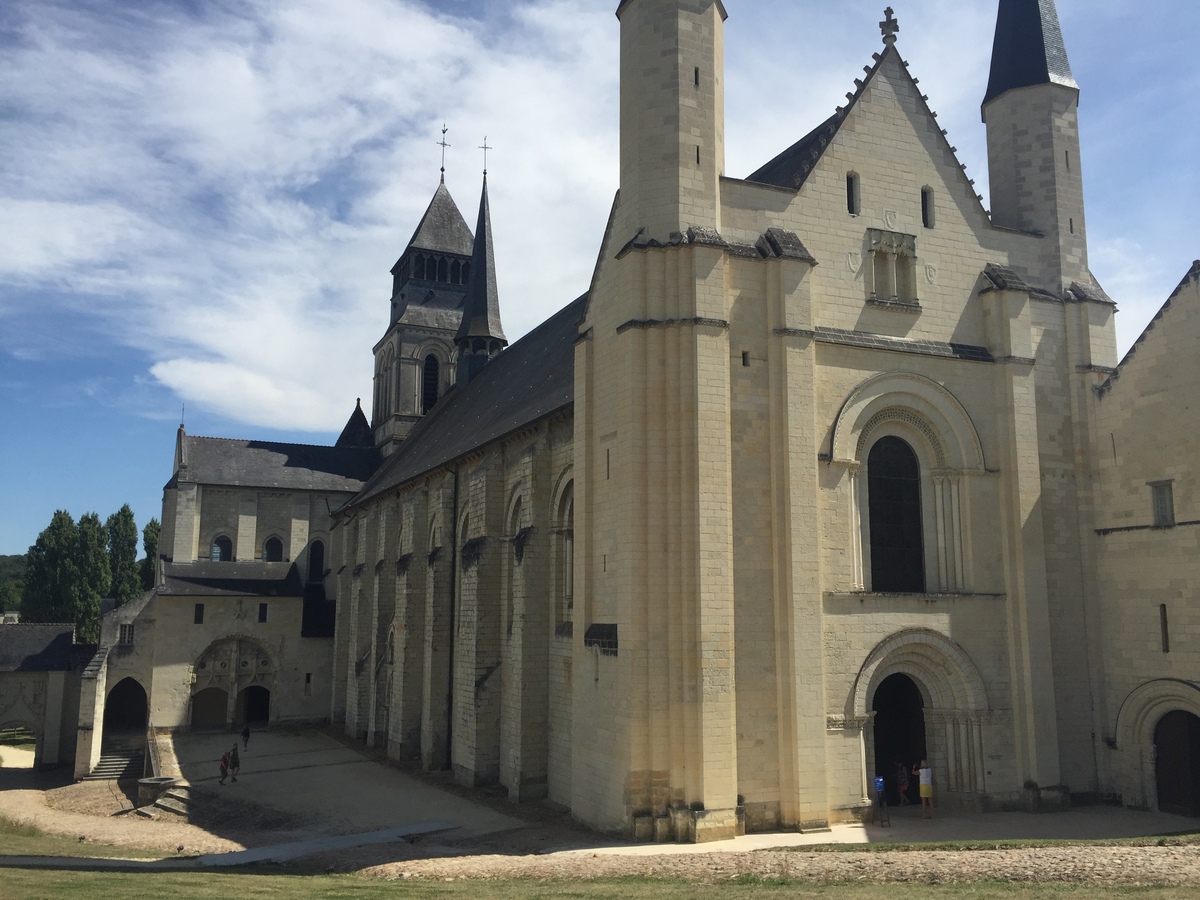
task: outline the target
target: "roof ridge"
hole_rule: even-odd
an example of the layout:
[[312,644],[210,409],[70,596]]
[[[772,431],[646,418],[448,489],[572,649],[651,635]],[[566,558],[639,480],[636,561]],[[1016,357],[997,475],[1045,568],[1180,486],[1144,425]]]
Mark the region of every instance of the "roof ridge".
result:
[[1178,297],[1193,281],[1200,283],[1200,260],[1195,260],[1185,276],[1147,324],[1117,365],[1116,370],[1096,389],[1100,397],[1111,391],[1126,364],[1132,361],[1139,346],[1145,341],[1160,319],[1162,319]]
[[274,446],[303,447],[318,449],[343,450],[374,449],[363,447],[338,447],[326,444],[312,444],[300,442],[272,441],[254,438],[237,438],[188,434],[185,439],[194,440],[222,441],[233,443],[249,443]]

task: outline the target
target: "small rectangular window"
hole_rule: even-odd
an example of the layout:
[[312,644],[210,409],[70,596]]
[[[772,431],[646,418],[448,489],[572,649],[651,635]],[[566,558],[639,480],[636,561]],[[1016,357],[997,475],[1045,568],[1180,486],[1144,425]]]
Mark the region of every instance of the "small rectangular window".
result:
[[931,188],[924,188],[921,193],[922,217],[923,224],[925,228],[933,228],[935,223],[934,196],[933,192]]
[[194,624],[203,624],[204,620],[205,605],[202,603],[196,603],[194,607]]
[[742,364],[745,368],[750,366],[750,353],[747,351],[742,351]]
[[700,68],[696,67],[694,71],[694,83],[696,87],[700,87]]
[[853,173],[848,173],[846,177],[847,207],[850,215],[859,215],[861,207],[861,200],[859,184],[859,177]]
[[132,645],[134,642],[134,624],[120,624],[119,629],[118,644],[123,645]]
[[260,603],[258,610],[258,623],[266,623],[268,614],[268,603]]
[[310,696],[312,691],[312,673],[306,673],[305,678],[304,688],[304,692],[305,696]]
[[1161,604],[1159,608],[1162,652],[1165,654],[1170,652],[1169,630],[1167,608],[1166,604]]
[[1171,482],[1151,483],[1153,511],[1153,524],[1158,527],[1170,527],[1175,525],[1175,518],[1173,502],[1173,490]]

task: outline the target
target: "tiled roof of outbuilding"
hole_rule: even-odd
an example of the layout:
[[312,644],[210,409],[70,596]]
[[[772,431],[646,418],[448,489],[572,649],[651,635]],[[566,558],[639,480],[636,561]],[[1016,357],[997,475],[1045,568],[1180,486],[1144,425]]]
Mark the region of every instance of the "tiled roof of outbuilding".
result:
[[301,597],[304,593],[304,586],[294,562],[215,562],[199,560],[187,563],[166,563],[164,569],[164,584],[158,590],[159,596],[206,596]]
[[68,624],[14,624],[0,626],[0,672],[33,671],[66,671],[72,669],[74,625]]
[[333,447],[192,436],[183,435],[186,463],[173,480],[209,485],[342,492],[357,492],[378,466],[381,457],[373,447]]
[[447,392],[379,469],[349,506],[356,506],[377,495],[468,454],[550,414],[574,404],[574,346],[586,300],[586,295],[572,302],[492,360],[474,380]]

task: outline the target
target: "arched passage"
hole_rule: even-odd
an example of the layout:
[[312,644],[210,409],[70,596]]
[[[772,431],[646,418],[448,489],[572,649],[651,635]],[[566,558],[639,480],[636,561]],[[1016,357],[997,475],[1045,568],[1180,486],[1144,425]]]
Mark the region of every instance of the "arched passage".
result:
[[193,731],[222,729],[226,728],[226,715],[228,695],[225,690],[215,687],[211,687],[198,691],[192,698],[191,727]]
[[117,683],[108,694],[104,710],[104,732],[106,736],[119,732],[144,732],[148,722],[148,700],[145,690],[137,680],[131,677],[126,677]]
[[1178,709],[1165,714],[1159,721],[1154,731],[1155,772],[1159,811],[1187,816],[1200,816],[1200,716]]
[[[875,691],[872,704],[874,713],[873,726],[875,773],[884,776],[887,784],[889,804],[901,803],[898,786],[899,768],[909,772],[923,759],[927,758],[927,748],[923,698],[917,684],[908,676],[902,673],[894,673],[883,680]],[[908,801],[916,801],[916,779],[907,779],[909,783]]]
[[[923,756],[928,759],[946,793],[986,793],[982,724],[990,709],[982,677],[964,650],[939,632],[923,629],[910,629],[885,638],[867,657],[850,694],[848,715],[858,722],[869,723],[879,716],[880,705],[913,715],[915,704],[912,689],[919,691],[926,747]],[[886,777],[894,771],[896,761],[877,754],[874,725],[864,730],[863,764],[866,776],[874,776],[876,764],[885,767],[878,773]],[[877,751],[881,754],[894,753],[900,743],[909,748],[910,738],[901,735],[885,738],[892,744]],[[888,681],[897,674],[907,681]]]
[[261,685],[252,685],[238,692],[235,719],[237,723],[253,725],[264,725],[268,723],[270,718],[270,690]]

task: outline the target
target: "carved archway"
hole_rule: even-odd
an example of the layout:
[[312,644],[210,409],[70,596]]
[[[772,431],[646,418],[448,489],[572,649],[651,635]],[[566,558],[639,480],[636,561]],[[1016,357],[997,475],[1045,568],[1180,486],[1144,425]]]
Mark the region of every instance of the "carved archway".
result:
[[[193,705],[201,693],[214,688],[224,692],[226,702],[225,725],[230,726],[237,720],[237,701],[249,687],[260,687],[269,692],[274,690],[278,666],[273,654],[261,641],[247,635],[231,635],[213,642],[200,656],[193,667],[194,682],[192,686]],[[211,727],[211,709],[205,715],[205,727]],[[214,694],[205,694],[204,703],[211,705]]]

